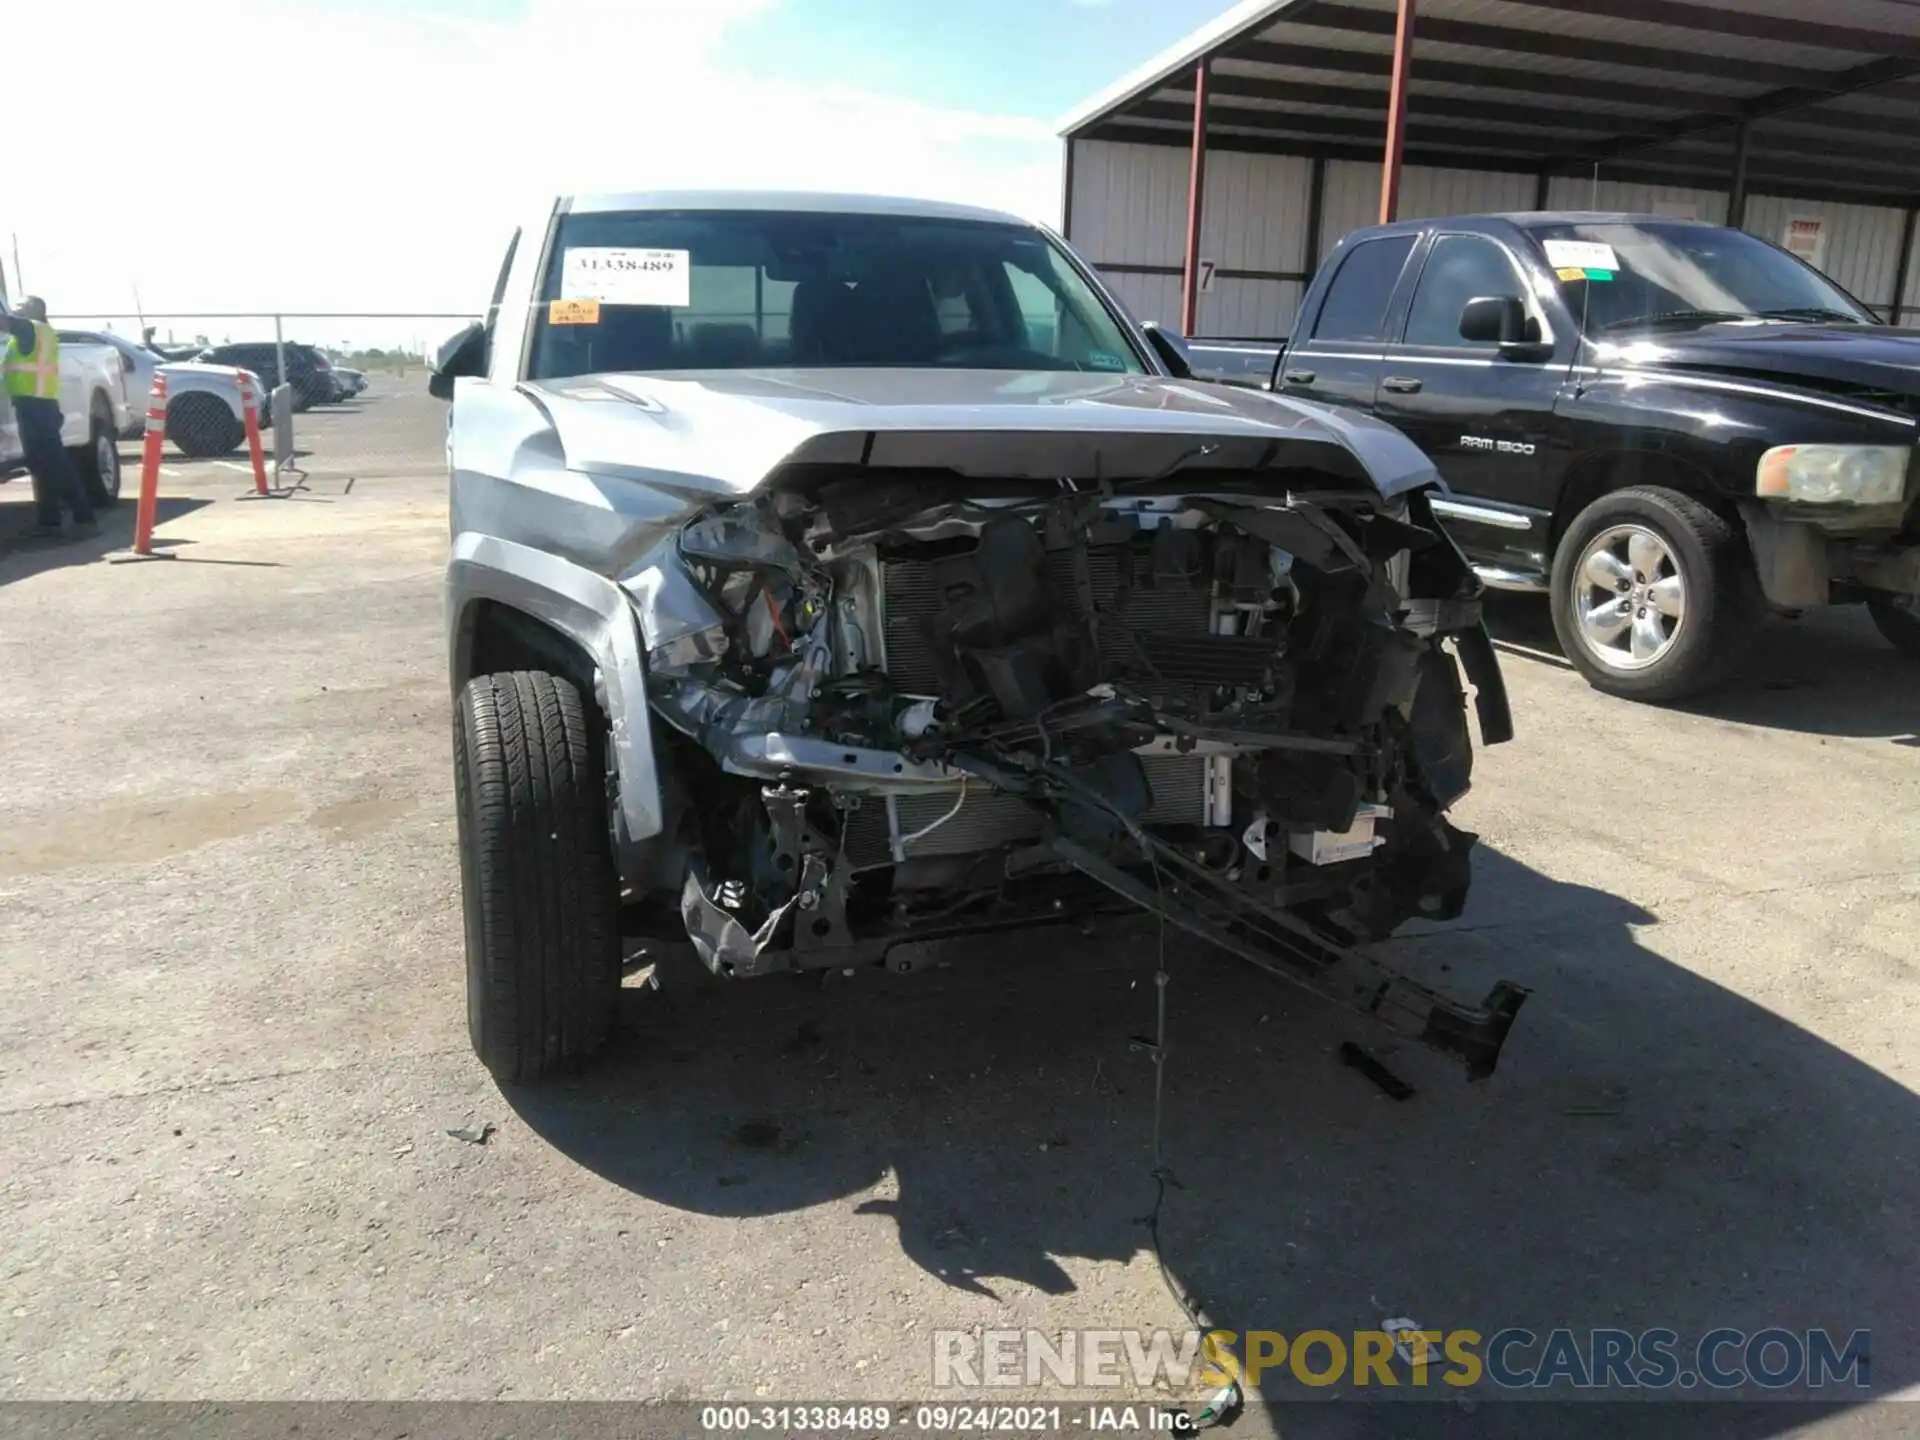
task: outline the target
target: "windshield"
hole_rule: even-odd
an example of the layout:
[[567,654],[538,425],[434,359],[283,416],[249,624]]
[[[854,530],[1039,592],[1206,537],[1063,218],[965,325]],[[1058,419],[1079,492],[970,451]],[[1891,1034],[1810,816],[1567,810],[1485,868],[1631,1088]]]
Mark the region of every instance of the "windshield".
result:
[[1641,222],[1542,225],[1531,229],[1555,271],[1572,314],[1585,317],[1587,334],[1666,326],[1763,320],[1878,324],[1877,318],[1831,281],[1790,254],[1744,232],[1721,227]]
[[730,211],[584,213],[563,218],[535,309],[529,378],[542,379],[612,371],[872,366],[1142,372],[1144,364],[1117,321],[1059,248],[1040,232],[1018,225],[872,215]]

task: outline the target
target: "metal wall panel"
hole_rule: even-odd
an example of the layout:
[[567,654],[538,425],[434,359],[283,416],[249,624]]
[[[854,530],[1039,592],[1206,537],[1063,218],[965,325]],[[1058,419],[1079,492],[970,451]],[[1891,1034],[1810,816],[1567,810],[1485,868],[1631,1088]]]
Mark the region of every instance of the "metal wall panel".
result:
[[1377,222],[1382,169],[1379,165],[1345,161],[1329,161],[1326,166],[1323,197],[1322,249],[1316,265],[1349,230]]
[[[1142,319],[1179,323],[1188,166],[1186,148],[1075,141],[1071,238],[1079,251],[1100,266],[1160,266],[1163,275],[1106,269],[1104,275]],[[1288,273],[1313,269],[1345,232],[1375,222],[1381,169],[1377,164],[1333,160],[1326,165],[1321,253],[1309,262],[1304,254],[1311,162],[1304,158],[1217,150],[1209,156],[1201,255],[1224,269]],[[1885,308],[1892,301],[1904,212],[1893,208],[1794,200],[1790,197],[1755,194],[1748,200],[1747,229],[1778,244],[1789,215],[1818,214],[1829,223],[1824,269],[1867,304]],[[1402,179],[1402,218],[1531,208],[1536,187],[1532,175],[1408,166]],[[1203,336],[1271,337],[1288,333],[1305,285],[1292,280],[1222,277],[1200,299],[1197,332]],[[1558,176],[1548,188],[1551,208],[1687,214],[1712,223],[1725,223],[1726,193],[1687,187]],[[1917,237],[1905,304],[1920,312],[1920,242]]]
[[[1189,157],[1186,148],[1077,140],[1074,163],[1073,229],[1069,237],[1080,252],[1097,263],[1178,266],[1183,260]],[[1290,272],[1302,270],[1310,162],[1304,158],[1217,150],[1208,156],[1201,251],[1222,268]]]
[[[1301,282],[1233,279],[1216,281],[1213,290],[1201,296],[1198,318],[1200,335],[1219,338],[1278,339],[1288,335],[1305,286]],[[1175,324],[1178,320],[1176,283],[1176,308],[1171,320]]]
[[[1431,167],[1407,166],[1402,171],[1399,219],[1416,219],[1436,216],[1531,209],[1536,182],[1532,175]],[[1377,222],[1382,166],[1371,163],[1339,161],[1328,164],[1323,255],[1349,230]]]
[[1183,147],[1124,144],[1100,141],[1074,141],[1071,242],[1082,255],[1094,263],[1179,265],[1182,259],[1188,179],[1188,151]]
[[1177,329],[1181,319],[1181,282],[1178,275],[1167,275],[1103,272],[1103,279],[1140,321],[1155,321]]
[[1201,253],[1224,268],[1299,273],[1305,266],[1305,232],[1311,162],[1304,158],[1218,150],[1208,155],[1203,212]]
[[[1216,278],[1199,302],[1198,333],[1205,335],[1283,335],[1298,303],[1301,284],[1275,276],[1301,273],[1306,268],[1305,235],[1311,162],[1304,158],[1215,150],[1208,158],[1200,251],[1220,269],[1275,272],[1268,277]],[[1148,266],[1177,270],[1183,264],[1189,153],[1185,148],[1075,141],[1071,240],[1142,319],[1180,323],[1180,275],[1142,274],[1125,267]]]
[[1596,182],[1587,177],[1561,176],[1553,178],[1549,190],[1549,208],[1568,210],[1596,210],[1641,213],[1691,213],[1691,218],[1718,224],[1725,222],[1728,201],[1725,193],[1682,186],[1619,182],[1602,179]]

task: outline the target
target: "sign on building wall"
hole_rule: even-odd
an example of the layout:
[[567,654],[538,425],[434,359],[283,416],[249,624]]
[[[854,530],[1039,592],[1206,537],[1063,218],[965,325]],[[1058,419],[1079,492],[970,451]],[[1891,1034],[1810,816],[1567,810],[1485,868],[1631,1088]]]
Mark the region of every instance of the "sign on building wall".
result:
[[1828,228],[1823,216],[1803,215],[1790,215],[1786,221],[1781,241],[1782,247],[1816,268],[1822,268]]

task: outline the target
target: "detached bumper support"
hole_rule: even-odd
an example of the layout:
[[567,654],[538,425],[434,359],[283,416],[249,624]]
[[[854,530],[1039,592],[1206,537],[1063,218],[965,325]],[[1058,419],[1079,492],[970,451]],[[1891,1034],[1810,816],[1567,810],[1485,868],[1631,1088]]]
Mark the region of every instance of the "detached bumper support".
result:
[[1507,981],[1497,983],[1480,1007],[1465,1005],[1436,992],[1375,959],[1331,941],[1294,916],[1259,903],[1150,836],[1143,837],[1161,873],[1158,885],[1150,884],[1068,838],[1054,838],[1052,848],[1066,863],[1126,900],[1271,975],[1360,1012],[1461,1062],[1472,1080],[1493,1074],[1504,1042],[1528,991]]

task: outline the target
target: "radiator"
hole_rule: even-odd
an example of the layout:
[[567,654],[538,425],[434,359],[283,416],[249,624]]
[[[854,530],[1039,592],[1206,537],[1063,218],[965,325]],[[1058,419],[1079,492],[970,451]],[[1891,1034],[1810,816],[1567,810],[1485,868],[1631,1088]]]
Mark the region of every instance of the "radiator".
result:
[[[882,565],[886,668],[897,692],[914,695],[938,695],[939,685],[922,622],[945,605],[934,562],[915,559],[887,559]],[[1109,613],[1119,588],[1120,565],[1125,562],[1135,567],[1124,620],[1135,633],[1208,636],[1211,601],[1206,591],[1185,586],[1150,587],[1150,558],[1146,546],[1125,544],[1090,548],[1089,569],[1096,610]],[[1057,606],[1067,615],[1081,615],[1072,551],[1049,551],[1046,558],[1048,581]],[[1127,643],[1118,634],[1103,636],[1102,651],[1110,656]]]
[[[856,869],[891,863],[897,858],[969,854],[1039,837],[1043,818],[1030,804],[973,780],[958,811],[919,839],[900,841],[935,824],[952,809],[960,791],[912,793],[889,797],[870,795],[848,821],[846,849]],[[1230,760],[1223,756],[1156,754],[1139,757],[1153,798],[1143,820],[1152,825],[1204,825],[1228,823],[1221,810],[1228,796]]]

